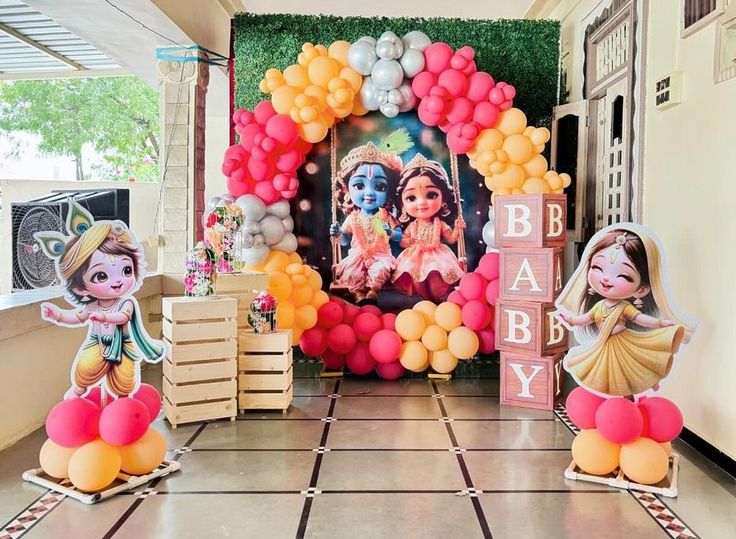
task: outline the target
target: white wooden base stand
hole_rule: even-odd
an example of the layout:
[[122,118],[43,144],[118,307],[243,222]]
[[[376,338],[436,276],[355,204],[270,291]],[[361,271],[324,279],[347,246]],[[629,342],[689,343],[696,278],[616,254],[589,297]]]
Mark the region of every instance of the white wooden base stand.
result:
[[662,486],[640,484],[629,480],[619,468],[612,473],[605,476],[599,476],[587,474],[580,469],[573,460],[568,468],[564,471],[564,476],[568,479],[602,484],[621,489],[632,490],[653,493],[672,498],[678,496],[679,454],[672,453],[669,460],[670,464],[670,469],[666,478],[658,484]]
[[120,493],[134,489],[151,481],[156,478],[163,477],[180,469],[181,465],[178,461],[164,460],[159,467],[148,474],[137,476],[132,476],[121,472],[110,486],[100,492],[88,493],[78,490],[67,480],[60,481],[45,474],[41,468],[33,469],[23,472],[22,479],[72,498],[86,504],[94,504]]

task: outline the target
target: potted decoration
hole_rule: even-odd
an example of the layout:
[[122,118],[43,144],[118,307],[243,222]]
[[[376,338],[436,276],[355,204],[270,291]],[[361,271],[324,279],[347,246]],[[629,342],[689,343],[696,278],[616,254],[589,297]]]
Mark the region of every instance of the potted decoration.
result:
[[185,291],[187,296],[207,296],[213,294],[213,275],[215,267],[216,256],[212,249],[206,246],[204,242],[200,241],[196,246],[187,253],[185,265],[186,271],[184,278]]
[[207,215],[205,223],[205,240],[207,244],[214,252],[217,257],[216,270],[221,273],[231,273],[239,269],[238,256],[236,246],[236,234],[244,222],[244,214],[242,208],[236,204],[232,203],[223,206],[219,206],[215,208]]
[[269,333],[275,331],[276,327],[276,314],[277,300],[269,293],[264,291],[258,294],[252,301],[250,306],[251,312],[248,316],[248,322],[253,328],[256,333]]

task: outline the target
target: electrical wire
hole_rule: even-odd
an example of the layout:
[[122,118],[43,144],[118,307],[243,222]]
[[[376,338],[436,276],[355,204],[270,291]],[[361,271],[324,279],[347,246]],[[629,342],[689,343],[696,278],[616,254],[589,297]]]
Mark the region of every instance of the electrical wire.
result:
[[183,47],[185,46],[176,41],[166,36],[151,28],[145,24],[128,13],[110,0],[104,0],[106,3],[130,19],[141,26],[145,29],[154,34],[177,46]]

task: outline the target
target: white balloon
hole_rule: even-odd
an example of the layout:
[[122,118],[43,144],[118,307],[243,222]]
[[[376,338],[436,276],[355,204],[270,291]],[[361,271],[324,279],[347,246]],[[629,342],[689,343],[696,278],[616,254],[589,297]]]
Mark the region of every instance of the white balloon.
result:
[[292,233],[286,233],[283,238],[278,244],[271,246],[271,250],[278,250],[290,254],[296,251],[298,244],[296,236]]
[[403,42],[395,33],[388,31],[382,34],[376,43],[375,49],[378,57],[382,59],[398,59],[403,54]]
[[389,118],[392,118],[398,115],[399,111],[399,106],[395,104],[388,102],[381,105],[380,110],[382,114]]
[[255,247],[259,247],[264,245],[265,243],[265,239],[263,234],[259,233],[253,235],[253,246]]
[[377,98],[377,90],[370,77],[365,77],[360,90],[361,99],[365,107],[369,110],[378,110],[380,104]]
[[488,214],[489,221],[494,222],[495,218],[495,207],[489,205]]
[[254,235],[260,232],[261,230],[260,222],[249,220],[245,220],[241,228],[245,233],[249,234]]
[[245,220],[258,222],[266,215],[266,206],[260,197],[250,194],[240,196],[236,201],[236,204],[241,207],[245,215]]
[[373,66],[371,73],[371,78],[376,88],[380,90],[390,90],[399,87],[403,80],[403,70],[399,62],[393,60],[379,59]]
[[253,235],[248,233],[241,233],[241,239],[242,247],[246,249],[252,247],[253,245]]
[[225,207],[231,203],[231,201],[229,201],[223,198],[220,198],[217,203],[216,206],[217,207]]
[[495,247],[495,227],[493,222],[489,220],[484,226],[482,232],[482,237],[485,244],[489,247]]
[[251,248],[243,250],[243,258],[246,265],[255,266],[262,264],[265,260],[269,254],[270,250],[265,244],[260,246],[255,246]]
[[288,233],[293,231],[294,227],[294,222],[293,218],[289,215],[282,220],[283,224],[284,224],[285,230]]
[[266,215],[273,215],[283,219],[289,216],[291,212],[291,210],[288,200],[282,199],[277,202],[266,207]]
[[384,104],[388,102],[388,92],[384,90],[378,90],[377,93],[377,99],[378,103],[382,106]]
[[421,51],[413,48],[407,48],[404,52],[399,61],[406,77],[412,78],[419,74],[425,68],[425,61],[424,56]]
[[231,194],[227,193],[224,194],[219,197],[229,203],[233,202],[235,200],[233,196]]
[[404,81],[398,90],[401,94],[403,99],[399,106],[400,112],[406,112],[411,110],[415,108],[417,104],[418,100],[412,89],[410,81]]
[[348,62],[351,68],[365,76],[370,75],[372,69],[378,58],[375,49],[375,45],[362,38],[351,45],[348,51]]
[[387,97],[387,101],[392,104],[399,105],[403,102],[403,96],[398,89],[393,89],[388,92]]
[[260,222],[262,231],[265,241],[269,246],[280,242],[286,231],[282,221],[279,217],[272,215],[267,216]]
[[377,41],[376,38],[375,38],[371,36],[363,36],[357,41],[364,41],[370,43],[374,48],[375,46]]
[[405,50],[408,49],[415,49],[423,52],[426,48],[430,46],[432,43],[429,37],[424,33],[420,31],[412,31],[403,36],[403,42]]
[[216,196],[210,199],[208,203],[208,210],[212,210],[217,207],[218,204],[222,197]]

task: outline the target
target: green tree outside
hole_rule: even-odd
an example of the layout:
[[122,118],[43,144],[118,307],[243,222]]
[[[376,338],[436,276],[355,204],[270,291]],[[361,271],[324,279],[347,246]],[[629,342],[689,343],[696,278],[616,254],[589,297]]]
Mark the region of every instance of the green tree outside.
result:
[[53,80],[24,80],[0,82],[0,131],[23,131],[40,136],[39,150],[44,153],[71,157],[75,160],[77,180],[84,180],[90,173],[82,159],[82,146],[90,143],[106,163],[94,172],[103,179],[118,180],[159,181],[159,116],[158,95],[156,91],[135,77],[102,77],[98,78],[76,78]]

